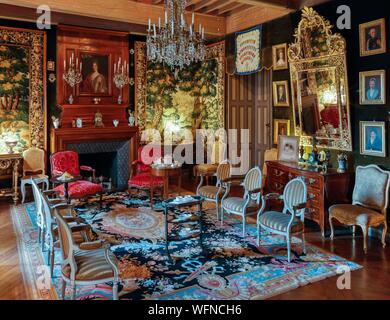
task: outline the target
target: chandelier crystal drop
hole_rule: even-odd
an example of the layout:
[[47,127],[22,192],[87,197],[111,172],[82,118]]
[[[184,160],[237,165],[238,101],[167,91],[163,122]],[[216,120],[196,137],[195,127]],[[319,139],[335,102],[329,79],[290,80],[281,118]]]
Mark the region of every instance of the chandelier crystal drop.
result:
[[147,40],[147,55],[148,61],[159,63],[163,63],[169,66],[176,73],[184,67],[197,62],[205,60],[206,50],[204,40],[204,27],[200,24],[198,30],[195,30],[195,16],[193,12],[192,17],[192,22],[188,25],[185,19],[185,11],[187,0],[165,0],[165,15],[163,24],[160,16],[157,24],[153,24],[149,17],[149,22]]

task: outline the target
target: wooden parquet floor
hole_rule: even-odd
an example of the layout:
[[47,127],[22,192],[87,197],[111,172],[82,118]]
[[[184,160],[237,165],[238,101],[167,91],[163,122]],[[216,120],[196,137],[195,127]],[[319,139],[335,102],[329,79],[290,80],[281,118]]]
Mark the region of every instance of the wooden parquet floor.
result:
[[[307,241],[319,247],[362,265],[363,269],[352,272],[351,290],[339,290],[336,284],[337,278],[331,278],[305,286],[273,298],[273,300],[293,300],[297,299],[308,300],[317,300],[386,299],[390,300],[390,248],[383,249],[379,241],[375,239],[370,239],[369,244],[369,253],[364,255],[362,249],[362,238],[358,236],[355,240],[348,236],[339,237],[332,243],[329,239],[323,240],[316,229],[310,230],[307,230]],[[10,211],[11,202],[5,202],[1,199],[0,206],[0,300],[24,300],[32,299],[32,295],[29,287],[24,284],[22,273],[22,267],[19,262],[18,252],[15,234],[13,228]]]

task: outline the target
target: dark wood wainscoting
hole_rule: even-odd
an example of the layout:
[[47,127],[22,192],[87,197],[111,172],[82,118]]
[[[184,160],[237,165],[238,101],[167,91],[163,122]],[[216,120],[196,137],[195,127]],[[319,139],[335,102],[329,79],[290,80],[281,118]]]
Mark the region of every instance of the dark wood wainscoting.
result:
[[227,83],[228,87],[227,108],[227,129],[238,129],[238,142],[241,138],[240,129],[250,129],[250,167],[257,165],[262,166],[264,161],[264,152],[271,147],[272,131],[272,72],[264,70],[256,74],[245,76],[228,76]]

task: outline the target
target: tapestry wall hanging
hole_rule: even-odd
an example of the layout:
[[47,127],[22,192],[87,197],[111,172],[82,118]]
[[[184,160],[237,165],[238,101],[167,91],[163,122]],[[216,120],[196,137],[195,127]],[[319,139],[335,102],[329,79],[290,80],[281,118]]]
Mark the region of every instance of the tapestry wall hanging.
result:
[[46,115],[45,88],[44,84],[45,80],[45,68],[46,36],[44,32],[38,31],[0,27],[0,154],[4,154],[12,152],[16,153],[20,153],[31,146],[35,146],[42,149],[46,149]]
[[176,79],[171,69],[163,64],[147,62],[146,53],[146,46],[144,42],[135,42],[136,78],[135,90],[137,122],[141,132],[147,129],[157,129],[161,134],[168,133],[177,134],[176,143],[182,142],[185,138],[180,134],[182,129],[190,129],[194,135],[197,129],[216,129],[224,128],[224,94],[225,52],[225,43],[221,42],[208,46],[205,60],[182,69]]
[[262,40],[262,26],[258,26],[256,27],[242,32],[236,33],[236,53],[235,57],[236,73],[238,75],[246,75],[258,72],[262,66],[261,58]]

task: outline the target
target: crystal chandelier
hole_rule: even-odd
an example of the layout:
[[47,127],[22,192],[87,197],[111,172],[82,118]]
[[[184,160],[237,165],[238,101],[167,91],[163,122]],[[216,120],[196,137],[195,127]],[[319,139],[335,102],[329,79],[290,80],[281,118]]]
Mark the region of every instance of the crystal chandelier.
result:
[[175,73],[176,77],[179,70],[188,65],[205,60],[206,51],[204,41],[204,28],[200,23],[198,31],[195,30],[195,17],[193,12],[192,17],[192,22],[188,26],[185,20],[185,11],[187,0],[165,0],[165,18],[163,26],[161,23],[161,19],[159,16],[158,27],[154,23],[152,27],[151,19],[149,17],[149,23],[147,39],[147,57],[149,61],[167,64]]

